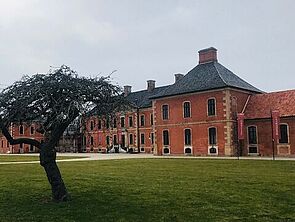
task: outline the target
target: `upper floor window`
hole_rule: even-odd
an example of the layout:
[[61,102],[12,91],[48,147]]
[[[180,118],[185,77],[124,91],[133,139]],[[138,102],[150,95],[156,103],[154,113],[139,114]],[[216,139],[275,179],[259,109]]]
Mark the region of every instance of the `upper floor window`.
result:
[[129,127],[133,127],[133,117],[131,116],[129,116]]
[[150,134],[151,142],[153,145],[154,143],[154,133],[152,133]]
[[125,117],[121,117],[120,119],[121,127],[124,128],[125,126]]
[[154,124],[153,115],[152,113],[150,116],[150,124],[153,125]]
[[289,143],[288,129],[288,125],[286,124],[280,124],[280,136],[279,143]]
[[185,136],[184,140],[185,138],[185,145],[191,145],[191,129],[185,129],[185,133],[184,138]]
[[216,145],[217,143],[217,136],[216,129],[215,127],[211,127],[210,129],[209,127],[209,144],[212,145]]
[[32,136],[35,132],[35,130],[34,126],[31,126],[30,129],[30,133]]
[[257,144],[257,127],[255,126],[249,126],[248,129],[248,143],[251,144]]
[[113,122],[113,128],[117,128],[117,121],[116,117],[114,117]]
[[169,116],[169,106],[167,105],[162,105],[162,116],[163,120],[168,120]]
[[145,124],[145,117],[146,116],[142,115],[140,117],[140,126],[144,126]]
[[101,120],[98,120],[98,129],[101,129],[102,127]]
[[183,107],[183,114],[184,118],[186,118],[191,117],[191,113],[190,102],[184,102]]
[[163,133],[163,145],[169,145],[169,134],[168,130],[164,130]]
[[110,121],[108,117],[106,120],[106,128],[109,129],[110,127]]
[[94,129],[94,122],[92,120],[90,123],[90,130],[93,131]]
[[24,129],[23,125],[20,125],[19,130],[19,134],[22,135],[24,134]]
[[216,109],[215,98],[211,98],[213,99],[208,99],[208,116],[212,116],[216,115]]

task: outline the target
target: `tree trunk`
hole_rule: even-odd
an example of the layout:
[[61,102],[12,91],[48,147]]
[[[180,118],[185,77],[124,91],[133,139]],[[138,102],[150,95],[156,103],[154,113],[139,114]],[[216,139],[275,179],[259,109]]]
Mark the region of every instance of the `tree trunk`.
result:
[[52,196],[53,200],[57,202],[68,201],[70,198],[62,178],[58,167],[56,163],[56,152],[55,148],[45,144],[41,144],[40,155],[40,163],[42,167],[43,167],[45,171],[52,190]]

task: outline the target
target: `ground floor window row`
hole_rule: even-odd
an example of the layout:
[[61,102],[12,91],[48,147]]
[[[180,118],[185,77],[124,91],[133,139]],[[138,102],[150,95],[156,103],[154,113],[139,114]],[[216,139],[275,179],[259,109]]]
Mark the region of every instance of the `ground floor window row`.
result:
[[[258,137],[258,129],[256,125],[252,125],[247,127],[247,139],[248,153],[251,154],[257,154],[259,153],[258,144],[259,144]],[[288,124],[284,123],[281,123],[279,127],[280,134],[279,141],[276,141],[280,144],[289,144],[289,132],[290,130]],[[270,139],[272,139],[271,136]]]

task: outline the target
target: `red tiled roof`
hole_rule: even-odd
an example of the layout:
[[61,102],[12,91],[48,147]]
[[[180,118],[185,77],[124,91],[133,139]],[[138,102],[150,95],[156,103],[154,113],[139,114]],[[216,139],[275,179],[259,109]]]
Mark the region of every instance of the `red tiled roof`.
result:
[[270,118],[271,114],[270,115],[270,110],[277,110],[280,112],[280,116],[295,116],[295,90],[286,90],[288,91],[283,91],[270,93],[258,94],[252,95],[246,108],[245,113],[245,118],[247,119],[266,118]]

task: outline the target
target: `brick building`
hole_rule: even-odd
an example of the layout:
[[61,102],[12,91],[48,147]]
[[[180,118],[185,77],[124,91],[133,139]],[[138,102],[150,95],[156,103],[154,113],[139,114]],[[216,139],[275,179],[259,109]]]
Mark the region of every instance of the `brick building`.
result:
[[[104,148],[116,145],[146,152],[152,152],[157,155],[199,155],[204,156],[209,155],[230,156],[237,155],[238,147],[241,155],[252,155],[271,156],[273,151],[271,135],[272,131],[271,124],[270,109],[278,109],[281,116],[280,132],[282,137],[275,145],[275,155],[285,155],[290,156],[295,154],[295,139],[294,135],[295,113],[295,90],[272,93],[265,93],[240,78],[218,62],[216,49],[212,47],[199,51],[199,63],[190,71],[186,75],[176,74],[174,84],[162,87],[155,87],[155,81],[149,80],[147,89],[137,92],[131,92],[131,86],[124,86],[126,98],[137,107],[126,113],[119,113],[117,119],[119,123],[115,126],[110,126],[106,120],[98,120],[95,116],[87,125],[87,134],[85,140],[86,152],[105,151]],[[237,135],[237,113],[245,113],[244,130],[246,136],[245,140],[239,142]],[[132,127],[128,122],[131,117],[133,123]],[[101,121],[99,129],[97,129],[97,121]]]
[[[199,51],[199,63],[185,75],[181,74],[175,74],[175,82],[169,86],[156,87],[154,80],[147,80],[147,89],[135,92],[131,92],[131,86],[124,86],[124,95],[134,105],[131,109],[117,114],[113,117],[100,118],[94,115],[87,118],[85,122],[85,128],[81,141],[74,141],[81,147],[80,151],[88,152],[129,151],[152,153],[159,155],[188,155],[205,156],[209,155],[228,156],[239,155],[282,156],[295,156],[295,90],[270,93],[263,92],[240,78],[218,62],[216,49],[212,47]],[[271,110],[278,110],[280,117],[280,122],[278,126],[280,139],[273,141],[272,136],[273,127],[271,114]],[[243,114],[244,118],[241,130],[246,137],[242,140],[238,140],[238,126],[237,114]],[[5,141],[2,137],[2,145],[1,152],[7,152],[8,148],[4,148]],[[15,127],[15,131],[20,130]],[[24,152],[28,151],[27,147]]]

